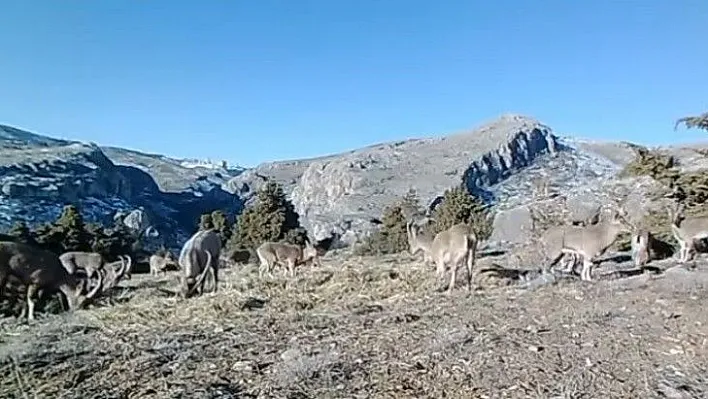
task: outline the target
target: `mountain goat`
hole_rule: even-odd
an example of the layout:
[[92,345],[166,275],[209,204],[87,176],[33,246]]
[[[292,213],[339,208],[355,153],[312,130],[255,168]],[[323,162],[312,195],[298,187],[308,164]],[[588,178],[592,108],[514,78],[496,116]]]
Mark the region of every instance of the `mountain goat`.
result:
[[439,279],[443,276],[446,266],[450,265],[451,271],[451,277],[448,292],[452,291],[456,283],[457,270],[461,263],[464,263],[467,270],[467,285],[468,291],[472,291],[472,274],[475,261],[478,239],[471,226],[461,223],[452,226],[446,230],[439,232],[432,240],[419,234],[416,227],[409,221],[407,229],[410,251],[413,255],[419,250],[423,251],[426,258],[434,261],[436,265],[436,273]]
[[281,242],[265,242],[258,247],[256,251],[260,263],[259,272],[259,277],[263,277],[264,272],[270,273],[271,267],[275,264],[279,264],[286,267],[291,276],[295,275],[295,266],[302,264],[310,260],[316,265],[320,265],[317,251],[311,243],[307,241],[304,248],[298,245]]
[[30,245],[14,242],[0,242],[0,295],[11,275],[27,287],[26,298],[28,319],[34,320],[35,301],[40,291],[47,293],[61,292],[64,296],[69,310],[73,310],[81,306],[88,300],[92,299],[101,290],[103,283],[103,275],[98,272],[98,281],[96,285],[91,291],[84,295],[89,280],[68,272],[54,253]]
[[221,239],[214,229],[208,229],[197,232],[185,242],[179,254],[178,263],[182,270],[181,285],[181,295],[185,298],[189,296],[196,290],[200,294],[202,294],[205,276],[210,269],[211,271],[214,283],[213,292],[217,292],[218,288],[218,266],[221,250]]

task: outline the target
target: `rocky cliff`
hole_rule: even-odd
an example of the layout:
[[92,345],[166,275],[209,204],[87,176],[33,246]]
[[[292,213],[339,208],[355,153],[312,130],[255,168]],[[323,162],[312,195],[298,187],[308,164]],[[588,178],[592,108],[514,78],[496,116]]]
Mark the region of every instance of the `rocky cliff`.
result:
[[177,245],[193,232],[200,214],[215,209],[223,209],[234,214],[241,210],[242,204],[239,198],[222,189],[221,185],[241,171],[235,170],[218,170],[180,167],[178,160],[115,148],[102,148],[96,145],[49,138],[6,126],[0,126],[0,229],[6,229],[19,219],[34,225],[54,220],[66,203],[78,204],[88,220],[110,223],[118,211],[127,215],[134,210],[140,210],[160,234],[159,240],[169,245]]
[[343,236],[344,241],[355,241],[372,230],[384,207],[396,201],[411,188],[416,189],[424,205],[433,206],[446,189],[456,185],[463,184],[501,210],[518,206],[530,199],[533,178],[547,174],[556,188],[583,186],[590,180],[609,178],[632,157],[632,151],[619,144],[582,142],[558,138],[549,127],[532,118],[516,115],[506,115],[470,131],[439,138],[427,138],[380,144],[345,153],[314,159],[263,164],[233,179],[226,185],[227,189],[248,197],[268,176],[281,182],[289,193],[298,211],[315,238],[322,239],[334,234]]

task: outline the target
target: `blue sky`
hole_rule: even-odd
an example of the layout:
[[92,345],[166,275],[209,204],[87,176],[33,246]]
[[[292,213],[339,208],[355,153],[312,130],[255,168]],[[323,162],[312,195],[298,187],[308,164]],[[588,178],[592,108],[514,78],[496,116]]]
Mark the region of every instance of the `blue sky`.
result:
[[398,0],[212,0],[208,1],[124,0],[4,0],[0,28],[0,122],[47,135],[91,141],[181,157],[211,158],[249,166],[263,161],[306,157],[342,151],[378,142],[464,131],[507,112],[532,115],[560,133],[600,139],[622,139],[654,145],[704,139],[704,131],[672,130],[675,118],[708,110],[708,22],[708,0],[597,0],[591,1],[547,0],[446,1]]

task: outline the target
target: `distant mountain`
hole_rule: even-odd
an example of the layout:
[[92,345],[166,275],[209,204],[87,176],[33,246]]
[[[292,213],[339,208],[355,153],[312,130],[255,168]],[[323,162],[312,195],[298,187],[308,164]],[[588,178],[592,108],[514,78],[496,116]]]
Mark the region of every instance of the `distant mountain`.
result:
[[100,147],[92,143],[56,139],[0,125],[0,229],[7,229],[18,219],[34,225],[54,219],[66,203],[78,204],[89,220],[111,222],[115,212],[142,209],[161,234],[160,240],[170,245],[177,245],[192,233],[202,213],[216,209],[223,209],[233,215],[241,211],[243,201],[220,187],[243,170],[207,167],[185,167],[182,160],[113,147]]

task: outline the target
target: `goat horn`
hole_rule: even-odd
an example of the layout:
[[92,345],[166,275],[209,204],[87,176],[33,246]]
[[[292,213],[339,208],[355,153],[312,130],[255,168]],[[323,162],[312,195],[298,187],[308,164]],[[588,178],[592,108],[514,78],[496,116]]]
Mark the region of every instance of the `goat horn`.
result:
[[101,290],[103,286],[103,282],[104,278],[103,273],[101,270],[97,270],[98,278],[98,280],[96,286],[86,295],[86,299],[90,299],[94,298],[97,293]]
[[206,250],[207,258],[207,263],[204,269],[197,278],[191,290],[188,291],[188,296],[192,294],[196,289],[197,287],[201,287],[203,292],[203,287],[204,279],[206,275],[212,267],[212,256],[210,251]]

